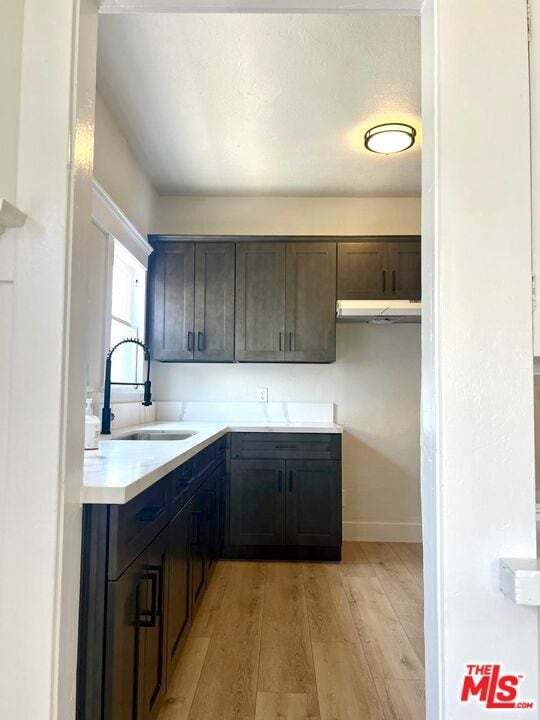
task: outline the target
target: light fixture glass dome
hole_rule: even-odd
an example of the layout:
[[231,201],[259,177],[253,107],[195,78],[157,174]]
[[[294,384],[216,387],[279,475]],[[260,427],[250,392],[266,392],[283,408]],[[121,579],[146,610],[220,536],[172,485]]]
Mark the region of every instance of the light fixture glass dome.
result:
[[401,123],[390,123],[378,125],[372,128],[365,133],[364,140],[364,144],[367,149],[373,152],[381,154],[392,154],[402,152],[408,149],[414,145],[416,135],[416,131],[412,126]]

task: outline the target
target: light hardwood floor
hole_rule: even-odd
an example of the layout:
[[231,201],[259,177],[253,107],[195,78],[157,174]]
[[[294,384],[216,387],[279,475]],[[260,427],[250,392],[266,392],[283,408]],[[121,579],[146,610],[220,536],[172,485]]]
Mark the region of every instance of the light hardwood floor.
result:
[[420,545],[393,543],[344,543],[342,563],[219,562],[183,651],[159,720],[421,720],[425,719],[423,676],[423,645],[422,549]]

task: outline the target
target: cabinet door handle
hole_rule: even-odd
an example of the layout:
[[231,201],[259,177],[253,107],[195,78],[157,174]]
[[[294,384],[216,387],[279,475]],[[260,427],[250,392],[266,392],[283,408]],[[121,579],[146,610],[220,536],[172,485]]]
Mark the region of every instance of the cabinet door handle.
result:
[[204,333],[198,331],[197,350],[201,352],[205,350],[205,337]]
[[392,273],[392,291],[395,295],[396,291],[396,270],[393,270]]
[[145,628],[152,628],[156,627],[157,615],[157,577],[156,573],[152,572],[141,576],[141,581],[151,583],[151,605],[150,610],[146,609],[140,614],[145,618],[139,618],[139,626]]
[[292,352],[292,347],[293,333],[291,332],[289,332],[289,352]]
[[187,336],[187,348],[188,352],[194,351],[193,350],[193,333],[192,331],[188,331]]
[[282,491],[282,485],[283,473],[280,469],[280,471],[278,471],[278,490],[280,494]]
[[163,599],[164,595],[163,588],[163,580],[165,560],[164,556],[162,555],[160,565],[150,565],[148,569],[151,574],[155,574],[156,580],[156,589],[155,610],[156,616],[160,617],[163,613]]
[[279,335],[279,351],[280,353],[283,349],[283,341],[282,343],[283,338],[283,334],[280,330]]
[[382,273],[382,291],[384,295],[386,292],[386,270],[383,270]]
[[293,490],[293,470],[289,471],[289,477],[288,481],[289,487],[289,492],[292,492]]

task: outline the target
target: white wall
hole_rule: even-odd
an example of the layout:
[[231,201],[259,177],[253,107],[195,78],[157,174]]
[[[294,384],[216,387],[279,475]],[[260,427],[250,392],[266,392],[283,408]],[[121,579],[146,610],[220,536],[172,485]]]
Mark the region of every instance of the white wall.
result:
[[[40,720],[74,717],[80,572],[81,508],[79,500],[82,471],[84,376],[84,319],[83,295],[84,253],[90,217],[97,10],[94,0],[48,0],[25,0],[22,51],[18,140],[17,203],[28,215],[25,225],[14,231],[16,254],[13,276],[11,341],[7,347],[8,371],[2,375],[9,408],[8,438],[5,467],[0,468],[0,637],[0,717]],[[81,65],[74,63],[74,48],[80,52]],[[67,164],[73,148],[73,166]]]
[[[538,608],[517,606],[499,590],[499,558],[536,558],[534,463],[531,265],[531,219],[527,3],[502,0],[425,0],[422,25],[423,107],[423,295],[424,303],[422,387],[422,494],[425,568],[427,720],[469,720],[490,715],[475,698],[469,705],[459,701],[467,663],[502,663],[505,672],[525,675],[519,687],[519,701],[534,701],[534,712],[496,710],[493,714],[506,719],[538,715]],[[500,127],[512,128],[512,143],[501,142]]]
[[257,387],[268,387],[269,401],[334,402],[337,410],[336,421],[344,426],[343,449],[344,531],[345,539],[420,540],[419,424],[420,420],[420,327],[416,325],[397,325],[385,327],[355,324],[337,324],[337,362],[327,365],[236,364],[175,364],[153,363],[153,391],[156,400],[255,401]]
[[256,197],[159,197],[153,232],[179,234],[293,234],[345,235],[420,234],[420,198],[414,198]]
[[[192,364],[153,364],[153,395],[160,400],[254,400],[257,386],[268,387],[270,401],[335,402],[337,409],[337,421],[344,426],[344,532],[347,539],[395,540],[420,540],[419,420],[420,382],[420,326],[379,327],[341,323],[337,329],[337,363],[326,365],[235,364],[202,365]],[[194,234],[315,234],[348,235],[420,234],[420,200],[416,198],[174,198],[159,198],[156,225],[162,232]]]
[[131,149],[99,92],[96,97],[94,176],[110,196],[143,236],[150,232],[156,210],[157,194],[136,159]]
[[23,19],[24,13],[24,0],[3,0],[0,4],[0,29],[1,34],[0,51],[0,198],[5,198],[15,205],[16,199],[18,142],[20,87]]
[[[15,204],[17,199],[17,185],[20,89],[22,50],[22,34],[24,11],[24,0],[1,0],[0,6],[0,196]],[[17,231],[8,230],[0,236],[0,336],[3,340],[0,344],[0,377],[8,379],[10,371],[10,347],[11,343],[13,284],[15,265],[15,248]],[[3,401],[0,405],[0,478],[5,475],[8,432],[9,404],[5,393]]]

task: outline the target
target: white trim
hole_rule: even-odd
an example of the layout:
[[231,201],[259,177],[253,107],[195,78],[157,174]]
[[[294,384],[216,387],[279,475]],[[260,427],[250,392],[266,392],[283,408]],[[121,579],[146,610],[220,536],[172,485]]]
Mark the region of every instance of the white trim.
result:
[[141,262],[144,268],[148,268],[148,257],[153,251],[152,247],[131,222],[121,209],[119,208],[99,182],[94,178],[92,182],[92,220],[100,229],[114,237]]
[[532,606],[536,607],[540,606],[540,562],[535,558],[531,559],[501,559],[499,564],[500,570],[500,588],[502,593],[518,605]]
[[351,541],[395,542],[414,543],[422,543],[422,528],[421,523],[399,523],[377,522],[364,522],[344,521],[342,525],[343,531],[343,539]]
[[0,234],[2,234],[6,228],[12,228],[21,227],[24,225],[26,218],[26,214],[21,211],[4,198],[0,198]]
[[99,13],[193,13],[209,13],[222,12],[245,13],[347,13],[368,12],[417,15],[421,12],[423,0],[358,0],[354,1],[333,0],[199,0],[130,0],[99,0]]

